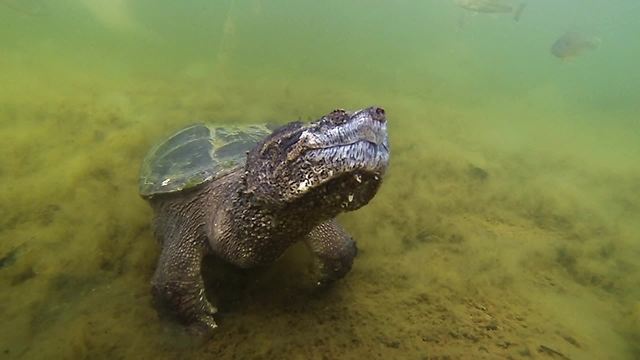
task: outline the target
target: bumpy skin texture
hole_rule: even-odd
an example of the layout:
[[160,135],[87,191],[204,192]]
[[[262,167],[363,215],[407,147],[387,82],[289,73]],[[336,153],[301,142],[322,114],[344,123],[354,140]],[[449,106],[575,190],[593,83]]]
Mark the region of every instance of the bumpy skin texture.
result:
[[274,262],[291,245],[298,241],[304,241],[317,259],[318,285],[325,285],[343,277],[350,269],[357,250],[354,241],[334,219],[340,212],[355,210],[367,204],[377,192],[388,163],[388,148],[385,113],[381,108],[373,107],[353,113],[337,110],[308,125],[296,122],[282,127],[266,138],[249,153],[245,167],[189,191],[162,195],[148,199],[155,213],[153,229],[163,249],[152,281],[152,289],[156,299],[172,310],[185,322],[203,330],[213,329],[217,326],[213,317],[216,310],[206,298],[201,271],[202,258],[208,254],[213,254],[241,268],[249,268]]

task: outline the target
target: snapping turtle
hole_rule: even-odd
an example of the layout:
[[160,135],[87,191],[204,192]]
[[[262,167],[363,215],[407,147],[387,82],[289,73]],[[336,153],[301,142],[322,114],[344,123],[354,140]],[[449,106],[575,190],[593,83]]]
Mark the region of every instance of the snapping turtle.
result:
[[140,193],[150,204],[154,211],[153,229],[162,249],[152,281],[152,291],[156,299],[165,304],[186,323],[206,331],[217,326],[213,316],[216,310],[206,298],[201,271],[201,261],[206,254],[212,254],[241,268],[249,268],[274,262],[293,243],[303,240],[315,256],[318,266],[317,285],[324,285],[343,277],[350,269],[357,250],[354,241],[334,219],[341,212],[355,210],[367,204],[377,192],[388,163],[389,155],[385,111],[378,106],[352,112],[336,110],[311,123],[292,122],[271,132],[266,126],[223,127],[198,124],[183,129],[149,152],[144,161],[140,177]]

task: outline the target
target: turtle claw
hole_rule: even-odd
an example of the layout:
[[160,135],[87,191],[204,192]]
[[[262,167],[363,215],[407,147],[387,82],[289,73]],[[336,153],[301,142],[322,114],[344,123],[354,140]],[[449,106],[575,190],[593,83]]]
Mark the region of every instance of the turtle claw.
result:
[[212,330],[218,327],[218,326],[213,317],[212,316],[208,316],[200,319],[199,319],[198,323],[202,325],[207,327],[208,329]]
[[211,337],[214,331],[218,326],[213,316],[209,315],[203,315],[193,322],[187,327],[187,331],[192,335],[198,337],[206,338]]
[[202,292],[198,298],[199,301],[196,306],[184,312],[188,318],[193,319],[189,326],[191,330],[203,335],[211,333],[214,329],[218,327],[213,315],[217,313],[217,308],[215,307],[205,298]]
[[201,314],[193,316],[194,320],[192,322],[189,326],[190,330],[194,330],[198,333],[203,334],[207,334],[213,331],[218,326],[213,315],[217,312],[217,308],[212,305],[209,301],[203,299],[200,304],[202,309]]

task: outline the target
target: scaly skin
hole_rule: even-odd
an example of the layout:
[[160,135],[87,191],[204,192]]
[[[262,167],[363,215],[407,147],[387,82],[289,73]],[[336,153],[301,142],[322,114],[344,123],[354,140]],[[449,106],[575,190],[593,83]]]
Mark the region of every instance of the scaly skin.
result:
[[[249,268],[274,262],[292,243],[304,241],[317,259],[318,285],[325,285],[343,277],[350,270],[357,251],[354,241],[334,219],[340,212],[355,210],[367,204],[378,190],[387,163],[386,126],[384,131],[384,145],[380,139],[380,149],[386,154],[383,158],[373,161],[361,152],[357,154],[345,153],[339,159],[330,151],[319,160],[306,155],[312,150],[318,150],[317,140],[309,138],[315,133],[321,134],[328,129],[345,125],[349,116],[362,120],[363,115],[336,111],[322,118],[322,128],[293,123],[278,130],[264,140],[249,154],[246,166],[215,180],[181,193],[165,194],[148,199],[155,213],[153,229],[163,249],[152,281],[153,295],[175,313],[185,322],[205,331],[217,327],[213,315],[216,310],[206,298],[200,265],[205,255],[212,254],[241,268]],[[365,109],[369,121],[385,122],[384,112],[378,108]],[[348,146],[327,139],[326,149]],[[365,124],[353,131],[370,132]],[[349,137],[341,133],[339,142]],[[379,140],[370,134],[365,138]]]

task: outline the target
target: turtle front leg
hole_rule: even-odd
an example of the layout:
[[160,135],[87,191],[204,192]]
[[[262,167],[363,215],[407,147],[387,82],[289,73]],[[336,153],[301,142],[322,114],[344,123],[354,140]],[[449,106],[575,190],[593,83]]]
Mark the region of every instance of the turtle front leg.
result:
[[218,327],[212,315],[218,311],[206,298],[204,284],[201,272],[201,263],[205,253],[206,244],[194,238],[177,236],[166,238],[163,242],[163,248],[152,281],[152,291],[156,301],[163,305],[173,312],[184,322],[192,326],[192,330],[205,333]]
[[315,227],[306,237],[305,242],[315,256],[318,274],[317,286],[322,286],[326,285],[345,276],[350,270],[354,259],[357,253],[357,248],[355,242],[335,220],[330,220]]

